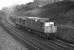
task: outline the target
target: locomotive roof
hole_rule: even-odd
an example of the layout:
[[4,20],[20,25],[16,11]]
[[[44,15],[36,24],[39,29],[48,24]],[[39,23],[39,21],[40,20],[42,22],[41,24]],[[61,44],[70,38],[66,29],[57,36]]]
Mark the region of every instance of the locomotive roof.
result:
[[48,20],[49,20],[49,18],[45,18],[37,17],[26,17],[29,19],[34,19],[36,21],[44,22]]
[[48,18],[44,18],[38,17],[28,17],[26,18],[33,19],[47,19],[48,21]]

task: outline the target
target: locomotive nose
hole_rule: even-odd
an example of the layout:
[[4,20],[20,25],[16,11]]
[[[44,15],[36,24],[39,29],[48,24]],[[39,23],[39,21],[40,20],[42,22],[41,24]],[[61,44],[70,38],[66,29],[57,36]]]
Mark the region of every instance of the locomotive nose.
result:
[[55,22],[45,22],[44,25],[44,32],[47,33],[56,33],[57,31],[57,26],[53,23]]

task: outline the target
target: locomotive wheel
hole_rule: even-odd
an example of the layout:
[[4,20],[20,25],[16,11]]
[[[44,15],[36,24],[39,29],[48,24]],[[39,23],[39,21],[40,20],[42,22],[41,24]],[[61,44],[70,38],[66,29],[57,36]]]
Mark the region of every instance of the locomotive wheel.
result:
[[55,38],[55,34],[51,34],[53,33],[50,34],[48,39],[54,39]]
[[46,38],[47,40],[50,39],[52,38],[49,38],[47,35]]
[[42,39],[46,39],[46,35],[43,33],[41,33],[40,36]]
[[16,24],[16,27],[20,27],[20,25]]
[[41,36],[41,38],[48,40],[49,38],[50,37],[46,34],[44,32]]

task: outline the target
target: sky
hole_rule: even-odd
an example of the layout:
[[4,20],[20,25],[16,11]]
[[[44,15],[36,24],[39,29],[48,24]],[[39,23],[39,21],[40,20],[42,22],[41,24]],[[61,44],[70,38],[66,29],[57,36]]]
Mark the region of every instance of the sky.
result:
[[0,0],[0,9],[2,9],[4,7],[8,7],[12,5],[19,4],[25,4],[29,2],[33,2],[33,0]]

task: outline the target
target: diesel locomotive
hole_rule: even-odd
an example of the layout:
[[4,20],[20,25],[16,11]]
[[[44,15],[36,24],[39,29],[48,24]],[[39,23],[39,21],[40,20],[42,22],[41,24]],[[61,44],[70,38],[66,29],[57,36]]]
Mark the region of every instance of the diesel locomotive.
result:
[[[10,16],[9,18],[12,23],[17,27],[23,26],[21,27],[26,28],[28,29],[26,30],[32,31],[36,34],[37,34],[41,36],[42,37],[49,37],[47,38],[55,37],[57,32],[57,25],[54,21],[50,21],[50,19],[48,18],[34,17],[30,17],[24,16],[26,17],[22,17],[14,16],[16,17]],[[38,33],[36,33],[36,32],[37,32]]]

